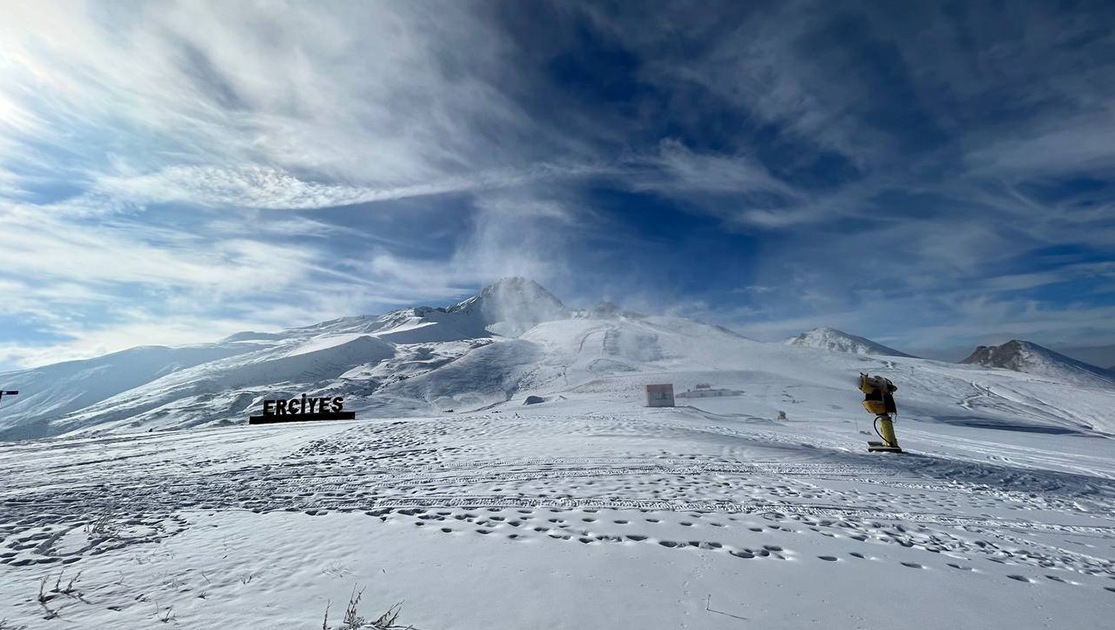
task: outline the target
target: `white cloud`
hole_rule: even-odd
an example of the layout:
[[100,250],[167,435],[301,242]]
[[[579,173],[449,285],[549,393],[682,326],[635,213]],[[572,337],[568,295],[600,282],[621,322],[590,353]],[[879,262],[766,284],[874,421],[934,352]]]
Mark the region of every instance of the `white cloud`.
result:
[[[523,152],[544,155],[545,135],[493,84],[507,46],[501,33],[462,3],[335,3],[327,10],[299,3],[162,2],[158,5],[110,6],[97,3],[16,3],[6,14],[0,36],[0,146],[48,146],[71,155],[103,191],[150,200],[185,200],[203,204],[241,203],[253,207],[313,207],[334,202],[353,203],[498,185],[505,180],[545,176],[544,170],[522,160]],[[507,142],[516,137],[532,137],[533,149]],[[84,146],[74,148],[75,133]]]
[[642,164],[654,167],[649,171],[637,171],[630,176],[634,190],[661,190],[681,195],[695,193],[716,194],[772,193],[791,198],[799,197],[798,192],[788,184],[772,176],[762,164],[746,155],[724,156],[695,153],[676,140],[663,140],[659,146],[659,155],[653,159],[645,159]]
[[[250,291],[265,286],[283,285],[299,281],[314,255],[304,248],[244,240],[209,240],[201,236],[184,232],[164,231],[161,235],[144,224],[124,220],[81,225],[33,212],[17,210],[0,217],[0,268],[11,277],[44,283],[66,282],[82,285],[137,283],[150,286],[207,290],[219,287],[227,291]],[[148,240],[153,234],[169,240],[156,244]]]
[[165,345],[169,346],[211,343],[232,333],[249,329],[274,328],[267,321],[256,325],[245,319],[223,320],[210,317],[168,316],[134,312],[126,323],[85,328],[76,322],[68,330],[69,340],[42,346],[14,343],[0,344],[0,365],[18,365],[25,368],[36,367],[64,361],[87,359],[145,344],[136,340],[153,340],[150,345]]
[[489,193],[478,198],[469,231],[458,247],[445,259],[430,260],[397,255],[384,251],[378,252],[367,261],[350,261],[351,265],[361,277],[374,278],[376,283],[389,287],[400,297],[399,303],[413,304],[416,300],[428,300],[464,294],[472,287],[510,276],[529,277],[557,291],[565,285],[570,273],[566,262],[571,253],[570,240],[583,217],[581,213],[572,209],[559,198],[501,191]]
[[328,184],[302,180],[278,169],[263,167],[222,168],[199,166],[171,166],[154,173],[126,177],[106,176],[97,179],[90,195],[104,205],[103,199],[118,199],[139,204],[172,203],[188,203],[215,208],[312,209],[336,207],[442,194],[504,188],[529,183],[602,172],[593,167],[567,166],[539,164],[525,169],[507,168],[394,187],[377,187],[353,185]]
[[965,159],[974,174],[1016,178],[1031,177],[1047,178],[1061,176],[1088,175],[1107,178],[1115,174],[1115,153],[1110,148],[1115,145],[1115,108],[1107,111],[1090,113],[1068,119],[1042,120],[1035,128],[1016,130],[1012,135],[989,139],[983,144],[972,147]]

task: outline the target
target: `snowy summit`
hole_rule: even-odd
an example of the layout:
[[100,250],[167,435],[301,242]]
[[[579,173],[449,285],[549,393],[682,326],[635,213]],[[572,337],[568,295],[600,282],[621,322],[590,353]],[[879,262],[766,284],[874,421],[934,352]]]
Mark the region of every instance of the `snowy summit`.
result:
[[833,328],[819,327],[784,341],[788,345],[815,348],[847,353],[865,355],[877,355],[903,357],[911,356],[883,345],[866,338],[849,334]]
[[484,288],[479,294],[447,309],[449,313],[480,314],[489,331],[504,336],[518,336],[539,323],[568,317],[569,313],[561,301],[535,281],[519,277],[508,277]]
[[1065,382],[1104,386],[1115,386],[1115,375],[1106,370],[1081,362],[1034,343],[1020,340],[1012,340],[998,346],[979,346],[971,355],[964,359],[962,363],[1009,370],[1054,378]]

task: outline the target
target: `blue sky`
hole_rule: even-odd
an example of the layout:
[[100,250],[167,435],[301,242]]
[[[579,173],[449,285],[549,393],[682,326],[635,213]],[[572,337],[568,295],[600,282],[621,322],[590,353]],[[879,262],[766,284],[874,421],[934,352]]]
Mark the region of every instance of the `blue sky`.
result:
[[208,342],[239,330],[280,328],[418,304],[448,305],[503,275],[529,275],[575,307],[610,299],[631,309],[696,317],[769,341],[827,324],[916,353],[1024,338],[1052,346],[1115,344],[1115,6],[1104,2],[450,2],[23,2],[5,3],[0,37],[0,370],[90,356],[136,345]]

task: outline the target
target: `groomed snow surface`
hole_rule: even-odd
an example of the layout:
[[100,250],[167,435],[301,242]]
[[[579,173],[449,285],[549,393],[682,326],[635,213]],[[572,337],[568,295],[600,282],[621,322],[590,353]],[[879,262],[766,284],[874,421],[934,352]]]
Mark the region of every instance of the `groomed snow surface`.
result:
[[632,398],[573,392],[542,404],[431,418],[237,427],[7,444],[0,454],[0,617],[7,628],[321,628],[327,606],[331,627],[339,627],[353,588],[363,589],[360,613],[370,619],[403,601],[399,622],[421,628],[1101,628],[1115,614],[1115,525],[1112,521],[1115,461],[1111,440],[1068,433],[1034,433],[900,420],[897,431],[908,455],[872,455],[862,451],[867,417],[817,420],[807,402],[787,405],[789,421],[777,422],[754,415],[765,397],[707,400],[717,408],[645,409]]

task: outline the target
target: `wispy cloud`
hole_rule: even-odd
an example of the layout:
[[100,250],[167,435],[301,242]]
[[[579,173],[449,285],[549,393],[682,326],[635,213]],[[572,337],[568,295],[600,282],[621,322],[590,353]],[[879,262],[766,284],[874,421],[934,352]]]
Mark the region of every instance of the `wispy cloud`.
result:
[[504,188],[542,181],[604,173],[607,168],[588,166],[562,166],[550,164],[538,164],[523,168],[506,168],[408,185],[385,187],[334,184],[306,181],[274,168],[252,167],[233,169],[200,166],[188,167],[181,166],[169,167],[158,172],[128,177],[106,176],[95,182],[91,192],[95,197],[126,200],[138,204],[177,203],[192,204],[215,208],[314,209],[346,206],[409,198]]

